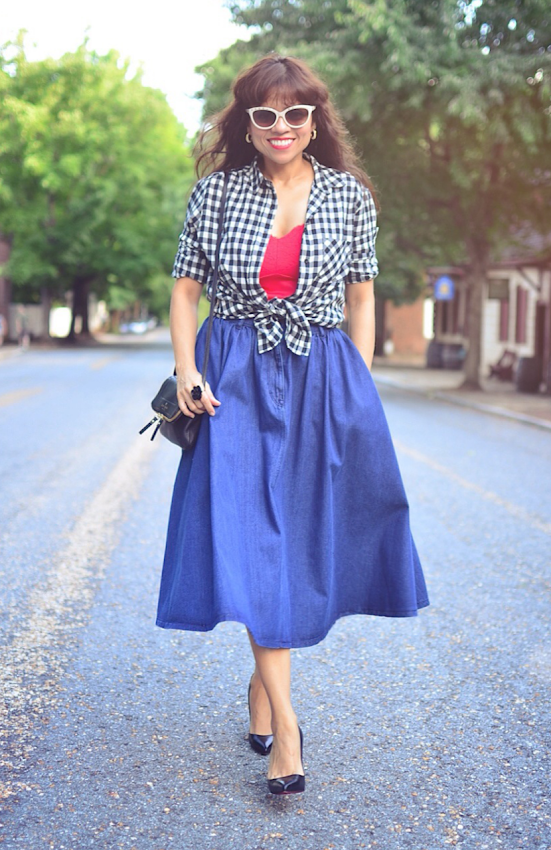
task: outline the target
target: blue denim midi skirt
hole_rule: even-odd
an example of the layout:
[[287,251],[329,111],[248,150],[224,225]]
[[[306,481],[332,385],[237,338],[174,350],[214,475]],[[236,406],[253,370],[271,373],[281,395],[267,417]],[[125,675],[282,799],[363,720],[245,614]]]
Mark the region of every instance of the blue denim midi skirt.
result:
[[[268,647],[303,647],[319,643],[339,617],[356,614],[407,618],[429,604],[423,574],[410,529],[408,504],[384,412],[370,373],[356,347],[341,330],[314,327],[310,356],[294,355],[283,342],[269,352],[259,354],[253,320],[214,319],[207,380],[221,404],[213,418],[203,413],[197,444],[191,452],[183,452],[174,487],[156,620],[159,627],[202,631],[211,630],[221,621],[231,620],[246,624],[257,644]],[[205,324],[198,333],[196,349],[198,368],[202,362],[206,332]]]

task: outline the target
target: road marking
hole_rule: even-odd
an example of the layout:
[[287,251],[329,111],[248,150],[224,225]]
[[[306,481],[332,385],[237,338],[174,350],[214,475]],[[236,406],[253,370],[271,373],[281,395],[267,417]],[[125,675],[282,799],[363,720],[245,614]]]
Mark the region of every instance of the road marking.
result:
[[551,536],[551,524],[543,521],[520,506],[501,497],[493,491],[489,491],[457,474],[452,470],[418,451],[408,447],[399,441],[394,440],[394,445],[398,451],[428,466],[446,477],[450,480],[468,490],[474,492],[482,498],[504,509],[514,517],[526,523],[535,529]]
[[0,407],[7,407],[25,398],[33,396],[43,392],[43,388],[39,387],[35,387],[33,388],[27,388],[13,391],[0,395]]
[[105,367],[111,363],[121,359],[121,355],[117,354],[104,357],[91,363],[90,368],[93,370],[99,370]]
[[28,619],[21,619],[12,642],[0,649],[0,693],[4,694],[0,706],[0,739],[3,744],[0,765],[12,771],[13,781],[0,784],[0,800],[27,788],[26,784],[15,779],[16,771],[24,769],[33,747],[34,728],[55,708],[60,692],[59,685],[75,642],[75,633],[88,623],[88,613],[117,541],[126,506],[136,496],[157,447],[139,437],[131,445],[77,520],[69,534],[67,544],[53,559],[53,564],[44,581],[32,591],[26,601],[25,610],[29,611]]

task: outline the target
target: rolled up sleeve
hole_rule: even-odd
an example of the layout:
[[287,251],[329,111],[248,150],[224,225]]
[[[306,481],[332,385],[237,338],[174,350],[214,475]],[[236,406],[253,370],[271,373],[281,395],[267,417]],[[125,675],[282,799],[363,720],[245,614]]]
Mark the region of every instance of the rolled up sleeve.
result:
[[205,194],[205,183],[201,180],[195,186],[190,197],[183,229],[179,239],[179,243],[173,266],[172,277],[177,278],[188,277],[195,280],[203,285],[207,282],[211,267],[209,262],[199,243],[197,232],[202,211]]
[[371,193],[367,187],[361,186],[359,190],[359,196],[355,211],[351,263],[345,282],[349,284],[358,283],[376,278],[379,270],[375,249],[375,242],[378,229],[376,207]]

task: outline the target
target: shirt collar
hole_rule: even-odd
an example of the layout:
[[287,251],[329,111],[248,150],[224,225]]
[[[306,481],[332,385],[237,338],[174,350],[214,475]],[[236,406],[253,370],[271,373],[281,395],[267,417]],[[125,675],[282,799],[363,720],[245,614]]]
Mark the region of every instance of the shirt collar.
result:
[[[311,162],[314,172],[314,186],[324,192],[328,192],[337,187],[342,186],[345,180],[344,173],[320,164],[311,154],[304,152],[303,157]],[[272,184],[262,173],[259,166],[259,157],[258,154],[247,168],[250,181],[254,192],[258,192],[262,190],[267,186]]]

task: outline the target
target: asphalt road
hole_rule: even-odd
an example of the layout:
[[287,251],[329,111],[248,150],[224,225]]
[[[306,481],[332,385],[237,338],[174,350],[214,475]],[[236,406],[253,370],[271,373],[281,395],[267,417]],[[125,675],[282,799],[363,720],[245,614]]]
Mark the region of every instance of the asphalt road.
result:
[[172,365],[168,345],[157,344],[30,352],[0,363],[0,521],[2,738],[0,846],[29,850],[227,850],[350,850],[358,848],[434,850],[445,847],[550,850],[551,606],[551,434],[383,386],[381,391],[411,505],[412,525],[433,604],[414,620],[344,617],[319,646],[293,651],[295,707],[305,736],[306,794],[281,800],[266,795],[266,762],[247,747],[246,692],[252,662],[244,625],[225,622],[209,633],[169,632],[154,627],[156,598],[177,449],[136,435],[149,416],[149,398]]

